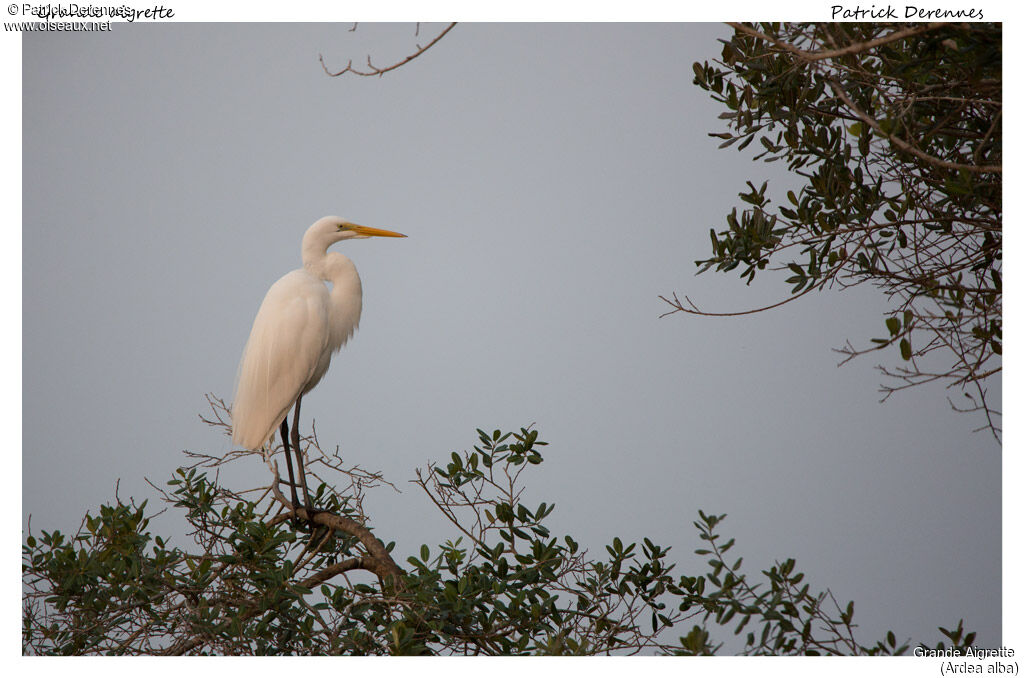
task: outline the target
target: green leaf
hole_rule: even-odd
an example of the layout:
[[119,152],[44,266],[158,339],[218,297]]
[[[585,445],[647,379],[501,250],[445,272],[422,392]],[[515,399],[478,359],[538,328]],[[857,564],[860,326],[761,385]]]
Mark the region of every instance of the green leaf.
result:
[[900,341],[900,348],[901,354],[903,359],[909,361],[911,357],[911,347],[909,341],[905,338]]

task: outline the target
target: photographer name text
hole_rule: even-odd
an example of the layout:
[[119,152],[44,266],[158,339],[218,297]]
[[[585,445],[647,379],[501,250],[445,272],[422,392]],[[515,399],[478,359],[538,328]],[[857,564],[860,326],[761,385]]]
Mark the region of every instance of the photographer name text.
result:
[[895,20],[918,19],[936,20],[955,19],[966,19],[983,20],[983,10],[978,8],[960,9],[949,9],[930,7],[923,7],[912,5],[895,6],[891,5],[872,5],[866,8],[858,4],[854,6],[842,5],[831,5],[831,19],[890,19]]

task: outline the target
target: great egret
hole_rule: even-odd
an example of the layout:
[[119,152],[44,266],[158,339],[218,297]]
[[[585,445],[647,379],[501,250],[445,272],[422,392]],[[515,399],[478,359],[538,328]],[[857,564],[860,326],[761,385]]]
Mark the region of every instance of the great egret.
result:
[[351,337],[358,325],[362,308],[362,288],[360,278],[352,261],[340,253],[326,251],[329,246],[343,240],[376,236],[407,237],[400,233],[358,225],[329,215],[316,221],[304,234],[301,251],[303,267],[281,277],[268,291],[256,316],[240,364],[237,388],[232,407],[233,442],[247,449],[261,449],[276,429],[280,427],[291,485],[293,506],[299,508],[289,446],[287,415],[294,403],[291,444],[296,456],[307,510],[312,510],[299,443],[299,413],[302,396],[318,384],[328,369],[332,356]]

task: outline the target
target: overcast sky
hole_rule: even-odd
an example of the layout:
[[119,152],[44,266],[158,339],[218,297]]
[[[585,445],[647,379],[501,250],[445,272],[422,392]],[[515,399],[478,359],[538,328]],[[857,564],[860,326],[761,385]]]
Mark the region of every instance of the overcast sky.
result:
[[[841,601],[855,600],[862,642],[873,642],[891,627],[900,638],[936,643],[936,628],[964,618],[985,648],[1001,643],[1001,450],[975,417],[951,413],[942,387],[905,392],[879,405],[878,392],[877,354],[837,369],[836,347],[882,335],[885,299],[869,288],[811,296],[768,313],[725,319],[669,316],[658,294],[687,294],[707,310],[738,311],[784,298],[788,287],[770,276],[748,287],[731,274],[694,275],[693,261],[709,255],[708,229],[722,226],[746,180],[766,180],[777,197],[795,184],[778,165],[764,166],[706,136],[723,129],[717,105],[692,83],[692,61],[716,58],[727,28],[716,24],[462,24],[420,59],[382,78],[327,78],[318,62],[396,61],[441,27],[361,24],[355,33],[342,24],[117,24],[109,34],[26,34],[23,38],[23,508],[34,529],[75,530],[84,512],[112,499],[118,477],[121,497],[145,498],[183,462],[182,449],[224,455],[231,443],[199,421],[207,392],[230,401],[240,354],[263,294],[278,277],[300,265],[299,242],[309,223],[329,214],[409,234],[406,240],[374,239],[337,245],[356,262],[364,283],[364,313],[359,331],[303,406],[304,428],[313,418],[325,446],[340,445],[347,462],[382,471],[403,493],[379,490],[369,498],[374,528],[404,556],[454,535],[423,494],[407,483],[416,468],[473,445],[476,427],[514,429],[534,423],[550,447],[529,481],[530,497],[558,503],[552,525],[599,552],[615,535],[631,541],[647,536],[671,546],[683,572],[698,574],[696,510],[730,514],[722,529],[752,573],[793,556],[814,587],[830,587]],[[251,463],[252,484],[265,481],[265,466]]]

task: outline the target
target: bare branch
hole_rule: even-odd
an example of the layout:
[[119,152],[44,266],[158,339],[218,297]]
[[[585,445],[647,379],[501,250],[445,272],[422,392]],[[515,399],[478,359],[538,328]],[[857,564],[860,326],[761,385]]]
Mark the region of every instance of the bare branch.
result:
[[[457,22],[452,22],[432,40],[424,46],[417,45],[416,51],[401,60],[383,68],[377,67],[373,65],[369,56],[367,56],[367,70],[363,71],[353,67],[351,59],[343,69],[336,71],[332,71],[327,67],[322,52],[319,56],[319,60],[325,73],[333,78],[349,73],[360,76],[380,76],[403,66],[420,56],[432,47],[454,28]],[[417,36],[419,27],[417,23]],[[354,25],[351,30],[356,30]]]
[[815,289],[820,289],[820,285],[808,287],[799,293],[773,304],[758,308],[734,312],[711,312],[701,311],[688,296],[684,296],[689,307],[683,305],[674,292],[672,301],[661,294],[659,298],[675,308],[671,311],[661,314],[659,319],[681,311],[685,313],[709,317],[726,317],[748,315],[763,312],[789,303],[807,294]]

